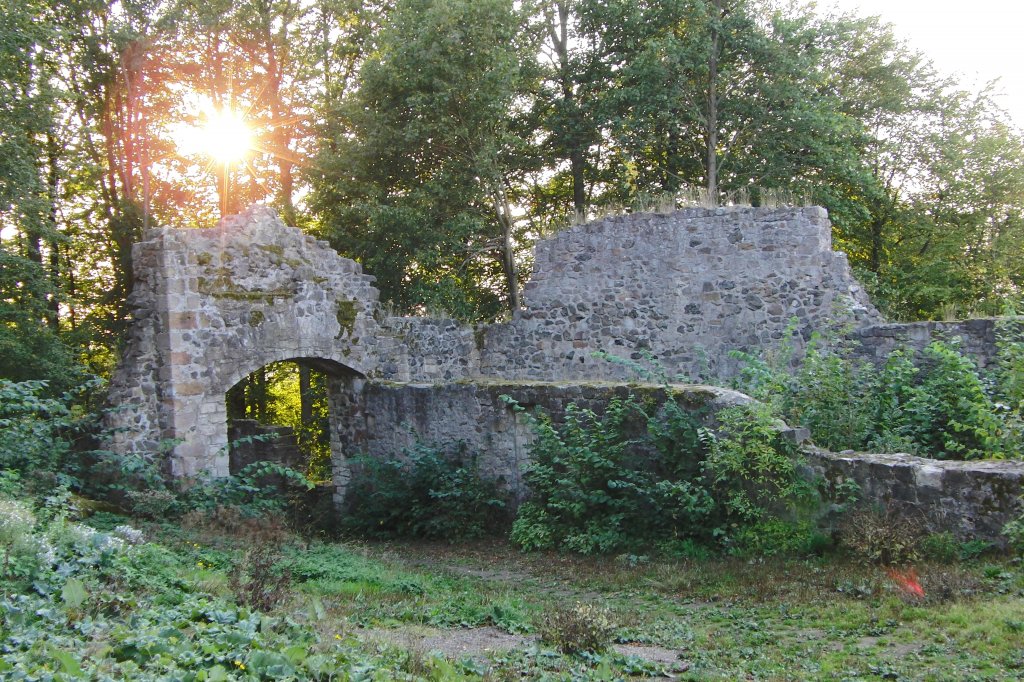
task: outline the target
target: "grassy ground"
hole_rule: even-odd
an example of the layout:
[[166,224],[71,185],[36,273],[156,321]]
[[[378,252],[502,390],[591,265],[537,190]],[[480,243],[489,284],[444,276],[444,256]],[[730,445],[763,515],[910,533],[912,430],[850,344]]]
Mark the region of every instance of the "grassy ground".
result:
[[[901,589],[885,571],[837,559],[750,561],[731,559],[662,562],[636,556],[592,559],[558,555],[522,554],[501,543],[455,547],[402,543],[309,542],[263,527],[223,529],[204,524],[189,530],[157,525],[143,527],[149,541],[112,560],[66,552],[64,588],[7,585],[0,606],[0,679],[320,679],[324,680],[465,679],[506,680],[604,680],[659,677],[693,680],[1024,680],[1024,571],[1019,561],[991,558],[966,564],[917,566],[924,598]],[[605,614],[617,647],[600,654],[563,655],[536,637],[557,611],[569,611],[578,603]],[[90,522],[108,531],[127,520],[101,514]]]

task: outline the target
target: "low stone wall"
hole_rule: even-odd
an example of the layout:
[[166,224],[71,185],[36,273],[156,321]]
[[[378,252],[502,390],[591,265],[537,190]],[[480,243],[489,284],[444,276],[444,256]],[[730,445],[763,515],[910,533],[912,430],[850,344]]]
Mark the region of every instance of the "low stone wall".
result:
[[250,419],[239,419],[228,422],[229,456],[229,471],[233,475],[238,473],[247,466],[260,461],[270,461],[293,469],[304,470],[305,458],[300,450],[293,428],[275,425],[266,425]]
[[810,447],[806,451],[812,468],[834,486],[845,481],[853,481],[860,487],[859,500],[918,518],[932,531],[951,531],[961,540],[985,540],[1004,546],[1007,539],[1000,533],[1005,524],[1020,514],[1022,509],[1021,495],[1024,482],[1024,461],[939,461],[903,454],[833,453]]
[[1006,319],[984,318],[950,322],[929,321],[925,322],[880,324],[855,329],[848,334],[849,338],[858,342],[854,352],[860,357],[881,364],[896,348],[907,348],[919,351],[935,340],[949,341],[959,339],[962,353],[972,358],[980,368],[986,368],[994,363],[998,349],[997,342],[1001,331],[1013,332],[1017,338],[1024,338],[1024,324]]
[[[437,385],[368,383],[363,388],[360,401],[349,405],[349,414],[338,415],[340,450],[349,453],[367,452],[382,458],[400,458],[405,450],[421,443],[455,454],[461,449],[478,457],[477,463],[483,476],[498,481],[518,499],[526,494],[521,475],[534,435],[529,416],[514,409],[502,398],[507,395],[528,411],[540,407],[557,422],[562,420],[568,405],[573,403],[601,414],[611,400],[634,394],[661,404],[667,399],[664,386],[603,382],[584,383],[476,381]],[[681,406],[709,420],[721,408],[750,401],[748,397],[732,390],[709,386],[679,385],[672,387],[673,396]],[[335,469],[344,469],[343,463],[335,462]]]
[[[535,437],[529,416],[513,409],[502,396],[508,396],[528,411],[538,407],[560,423],[570,403],[602,414],[610,400],[634,395],[661,405],[667,398],[665,386],[616,382],[481,381],[442,384],[403,384],[365,383],[344,414],[338,414],[340,447],[334,452],[367,452],[381,458],[402,458],[403,452],[419,443],[439,448],[453,455],[460,451],[476,455],[481,475],[498,481],[520,501],[527,493],[521,475]],[[940,461],[900,454],[832,453],[804,444],[811,473],[834,486],[847,480],[857,483],[860,501],[919,517],[931,530],[952,532],[961,540],[980,539],[1003,545],[1007,539],[1001,533],[1003,526],[1021,512],[1020,500],[1024,483],[1024,461]],[[750,397],[728,389],[695,385],[673,385],[670,390],[681,406],[699,416],[704,423],[713,426],[715,413],[725,407],[750,402]],[[806,444],[807,430],[792,429],[780,424],[789,438]]]

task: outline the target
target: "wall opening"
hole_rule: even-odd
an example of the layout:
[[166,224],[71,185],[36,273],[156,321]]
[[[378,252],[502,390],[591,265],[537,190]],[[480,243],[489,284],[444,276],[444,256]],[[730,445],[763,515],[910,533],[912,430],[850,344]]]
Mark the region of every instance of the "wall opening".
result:
[[225,396],[229,449],[229,472],[235,474],[254,461],[274,461],[303,472],[313,483],[326,483],[332,480],[331,424],[328,402],[329,377],[339,374],[340,368],[310,359],[293,359],[268,364],[249,374],[228,390]]

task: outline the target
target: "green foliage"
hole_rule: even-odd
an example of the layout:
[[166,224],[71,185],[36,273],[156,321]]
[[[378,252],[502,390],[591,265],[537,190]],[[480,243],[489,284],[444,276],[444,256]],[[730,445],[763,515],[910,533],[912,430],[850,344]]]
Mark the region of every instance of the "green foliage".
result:
[[799,472],[800,460],[796,444],[784,438],[777,422],[767,407],[756,403],[724,409],[715,416],[720,425],[705,463],[707,479],[716,497],[730,518],[749,523],[760,521],[770,515],[782,513],[814,498],[814,486]]
[[[566,548],[583,554],[622,552],[634,549],[653,537],[674,537],[685,529],[705,527],[715,506],[707,490],[682,474],[699,467],[701,452],[676,449],[675,443],[696,442],[697,423],[691,419],[676,418],[663,421],[649,418],[641,404],[633,397],[611,400],[602,416],[572,404],[566,408],[563,424],[557,426],[543,414],[534,421],[537,438],[531,446],[531,459],[524,476],[533,496],[521,506],[512,529],[511,539],[526,549]],[[654,423],[653,433],[633,428],[633,424],[645,425]]]
[[1008,539],[1010,545],[1024,556],[1024,496],[1020,500],[1021,513],[1017,518],[1012,520],[1005,525],[1002,532]]
[[830,547],[832,541],[811,520],[794,521],[777,517],[768,517],[757,521],[750,525],[740,527],[735,533],[731,553],[739,556],[759,558],[775,556],[807,556],[820,554]]
[[[325,679],[331,675],[363,675],[359,670],[389,669],[389,662],[379,657],[372,662],[355,648],[325,645],[312,652],[309,648],[319,635],[303,618],[274,618],[203,590],[193,577],[182,552],[144,541],[139,530],[123,525],[108,533],[61,518],[46,520],[46,515],[27,504],[0,498],[3,511],[18,510],[18,541],[35,552],[30,573],[19,573],[28,562],[11,560],[4,563],[4,591],[0,598],[0,629],[5,641],[0,653],[0,677],[14,676],[29,679],[65,679],[100,676],[115,679],[173,679],[187,681],[245,679]],[[12,534],[6,532],[0,540],[0,552],[10,550]],[[243,593],[262,599],[264,594],[244,581]],[[381,672],[381,679],[394,679],[393,674]],[[257,573],[249,562],[246,576]]]
[[0,245],[0,378],[12,381],[45,380],[47,384],[46,394],[53,396],[70,389],[82,380],[82,369],[77,365],[71,348],[53,325],[44,323],[48,313],[47,297],[57,295],[40,266],[31,260],[10,253],[4,245]]
[[417,0],[400,0],[378,36],[377,49],[361,69],[359,90],[330,116],[317,167],[329,171],[316,177],[316,202],[339,249],[357,258],[375,275],[383,296],[405,311],[444,311],[464,320],[492,319],[517,289],[512,236],[522,232],[510,210],[512,180],[530,160],[524,152],[525,140],[515,129],[519,98],[526,86],[524,67],[533,58],[530,32],[523,30],[527,15],[510,0],[456,0],[440,3]]
[[904,407],[904,421],[910,438],[926,452],[937,458],[971,459],[986,457],[1005,457],[1009,454],[1004,447],[1002,423],[973,361],[960,354],[955,346],[940,342],[933,342],[921,353],[925,368],[920,382],[914,389]]
[[993,543],[983,540],[970,540],[961,542],[950,532],[946,532],[930,533],[921,538],[920,551],[922,557],[929,560],[945,563],[953,563],[959,561],[972,561],[992,549]]
[[765,409],[752,406],[726,409],[716,415],[721,425],[717,436],[705,428],[670,398],[659,411],[650,412],[635,396],[610,401],[602,415],[570,403],[560,425],[541,413],[534,420],[537,435],[524,476],[532,495],[521,507],[512,528],[511,540],[526,550],[558,548],[586,554],[639,552],[655,544],[673,552],[690,543],[730,542],[737,530],[779,514],[788,515],[814,494],[810,485],[801,478],[795,448],[780,438],[776,422]]
[[1021,380],[1019,333],[1002,332],[996,369],[990,376],[979,371],[974,362],[960,352],[959,339],[933,341],[918,354],[904,349],[895,349],[880,368],[856,356],[854,345],[840,337],[814,335],[797,367],[790,368],[791,351],[786,346],[765,358],[734,352],[745,364],[735,385],[755,397],[764,397],[775,413],[790,423],[808,427],[815,442],[831,450],[864,449],[909,453],[943,459],[1018,458],[1024,449],[1024,415],[1017,393]]
[[557,649],[568,656],[586,653],[600,653],[609,649],[613,641],[614,629],[608,610],[589,603],[576,603],[573,607],[559,608],[545,615],[537,627],[542,642]]
[[313,486],[302,473],[273,462],[261,461],[250,464],[233,476],[204,479],[186,490],[179,504],[183,510],[191,509],[210,510],[223,506],[238,508],[246,516],[257,516],[281,510],[286,501],[281,492],[281,484],[303,490],[310,490]]
[[[77,482],[84,464],[73,448],[76,441],[88,434],[94,423],[94,415],[83,412],[80,406],[99,384],[99,380],[90,381],[57,397],[48,396],[48,384],[44,381],[28,381],[17,383],[0,379],[0,468],[11,474],[19,474],[32,489],[54,484],[58,480],[66,483]],[[45,489],[38,489],[39,494],[46,493]]]
[[122,454],[91,450],[76,443],[96,434],[95,414],[83,411],[80,405],[100,382],[92,381],[57,398],[45,397],[46,383],[38,381],[15,383],[0,379],[0,466],[4,471],[3,487],[15,490],[21,488],[15,481],[24,481],[27,490],[41,497],[69,487],[126,505],[141,514],[154,518],[178,516],[194,509],[211,510],[220,506],[233,506],[249,517],[282,510],[286,501],[282,486],[306,490],[313,487],[301,473],[271,462],[256,462],[232,477],[200,479],[185,489],[175,488],[165,476],[162,466],[172,442],[159,452]]
[[355,473],[348,489],[352,507],[344,522],[348,528],[367,535],[382,537],[417,537],[450,541],[479,537],[500,527],[504,518],[505,499],[496,481],[482,478],[475,456],[470,456],[462,449],[454,455],[447,454],[441,449],[420,443],[403,453],[403,459],[383,460],[369,455],[351,459]]

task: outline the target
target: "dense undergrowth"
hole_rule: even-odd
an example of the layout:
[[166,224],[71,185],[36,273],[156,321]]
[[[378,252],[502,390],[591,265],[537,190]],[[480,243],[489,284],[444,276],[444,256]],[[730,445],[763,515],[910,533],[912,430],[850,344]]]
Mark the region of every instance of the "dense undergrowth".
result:
[[734,353],[745,365],[735,386],[769,406],[773,412],[790,424],[808,427],[816,444],[834,451],[849,449],[879,452],[903,452],[938,459],[1024,458],[1024,339],[1021,322],[1012,319],[1001,324],[994,365],[984,372],[961,351],[959,338],[933,341],[919,353],[896,348],[880,366],[857,357],[855,344],[839,333],[812,336],[800,360],[794,360],[793,329],[778,349],[758,356]]
[[[953,669],[958,679],[1007,679],[1023,668],[1020,562],[987,557],[988,545],[934,533],[878,510],[852,507],[856,489],[829,499],[803,475],[798,451],[778,434],[777,410],[790,398],[720,411],[713,432],[671,400],[660,406],[632,397],[613,402],[601,415],[573,406],[558,424],[540,413],[534,416],[538,439],[525,477],[533,493],[512,520],[499,486],[481,477],[470,452],[454,459],[422,444],[401,461],[370,463],[352,489],[360,498],[346,531],[374,537],[429,537],[449,541],[508,531],[517,547],[535,550],[522,575],[491,580],[487,568],[470,577],[430,564],[412,567],[399,555],[428,556],[437,549],[371,546],[314,539],[307,515],[289,510],[308,486],[297,473],[264,463],[227,479],[194,481],[187,489],[170,485],[160,471],[161,453],[123,457],[94,449],[95,427],[86,394],[46,397],[42,383],[0,384],[0,678],[30,680],[86,679],[265,680],[531,679],[604,680],[657,675],[668,670],[692,678],[871,679]],[[450,633],[483,626],[527,638],[509,652],[462,657],[431,652],[388,632],[427,627]],[[681,657],[675,663],[654,662],[614,647],[624,643],[670,647]],[[980,378],[982,395],[1012,396],[1014,372],[1006,370],[1001,384]],[[798,376],[829,376],[806,368],[828,365],[833,352],[813,348]],[[914,651],[918,667],[908,667],[877,641],[888,639]],[[613,555],[580,573],[581,563],[559,569],[571,554]],[[493,561],[505,567],[513,560],[507,547],[486,545]],[[1006,528],[1011,541],[1024,548],[1023,518]],[[791,655],[823,661],[793,675]],[[941,383],[923,372],[919,385],[941,397]],[[843,651],[817,649],[817,640],[839,641]],[[561,577],[554,583],[538,584],[530,573]],[[971,369],[947,357],[950,368]],[[964,376],[943,368],[939,377]]]

